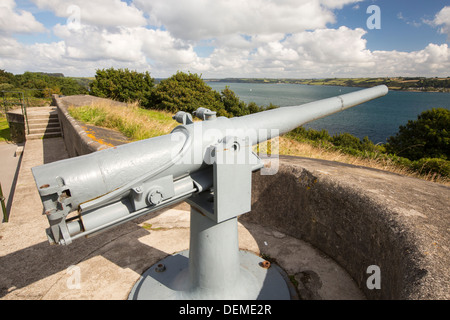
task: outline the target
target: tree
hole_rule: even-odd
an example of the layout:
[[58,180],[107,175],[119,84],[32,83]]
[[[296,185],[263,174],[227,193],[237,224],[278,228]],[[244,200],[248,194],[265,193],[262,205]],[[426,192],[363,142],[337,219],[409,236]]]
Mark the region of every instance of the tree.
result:
[[42,92],[43,97],[46,98],[51,98],[53,94],[58,94],[58,95],[62,94],[61,90],[57,87],[53,87],[55,88],[45,88]]
[[220,98],[220,94],[214,90],[203,81],[199,75],[190,73],[179,72],[167,79],[161,81],[152,93],[149,100],[147,107],[156,109],[165,110],[170,112],[185,111],[191,113],[201,107],[207,108],[213,111],[216,111],[218,116],[229,116],[226,111]]
[[4,71],[6,70],[0,69],[0,84],[5,83],[13,85],[14,81],[14,75],[11,73]]
[[261,111],[264,110],[260,107],[254,102],[250,102],[247,106],[248,109],[251,114],[254,113],[256,113]]
[[150,95],[154,86],[154,79],[150,76],[149,72],[141,73],[135,71],[131,71],[127,69],[119,69],[109,68],[109,69],[96,70],[95,80],[90,85],[92,95],[105,98],[109,98],[123,102],[130,102],[139,101],[144,106],[148,105]]
[[178,71],[176,74],[167,79],[161,81],[151,94],[147,108],[166,110],[173,113],[180,111],[192,113],[200,107],[204,107],[217,112],[217,116],[223,116],[228,117],[248,115],[248,114],[259,112],[266,109],[272,109],[278,107],[271,104],[267,108],[259,107],[253,102],[247,104],[241,100],[228,86],[220,93],[214,90],[204,82],[198,74],[187,73]]
[[84,94],[88,91],[74,79],[66,77],[62,74],[57,73],[53,74],[49,74],[40,72],[26,72],[21,75],[15,75],[13,80],[9,83],[13,83],[18,90],[26,90],[35,97],[40,98],[47,97],[51,92],[59,94],[68,95]]
[[227,86],[221,93],[221,100],[224,105],[226,111],[230,114],[234,116],[241,116],[249,114],[250,112],[247,106],[244,102],[240,100],[238,96]]
[[422,158],[438,158],[446,160],[450,159],[450,110],[442,108],[435,108],[422,112],[418,117],[418,119],[413,121],[411,120],[404,126],[399,126],[399,131],[396,135],[389,137],[386,146],[386,151],[412,160],[418,160]]
[[[54,84],[48,86],[50,87],[54,90],[56,94],[70,95],[87,94],[88,90],[82,85],[79,82],[72,78],[63,77],[63,78],[58,77],[54,76],[53,78],[54,82]],[[59,93],[57,92],[60,91]]]

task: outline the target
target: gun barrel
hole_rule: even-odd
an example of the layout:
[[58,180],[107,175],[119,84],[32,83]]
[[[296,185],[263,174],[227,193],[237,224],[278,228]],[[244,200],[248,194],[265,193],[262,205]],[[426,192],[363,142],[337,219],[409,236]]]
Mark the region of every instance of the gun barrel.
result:
[[[70,243],[71,239],[96,232],[124,222],[151,211],[184,200],[195,193],[200,193],[211,188],[213,184],[211,164],[219,158],[213,159],[218,144],[222,150],[245,148],[246,152],[237,152],[248,160],[252,171],[259,169],[262,165],[257,157],[251,154],[250,146],[288,132],[308,122],[315,120],[387,94],[388,90],[386,86],[378,86],[298,106],[284,107],[236,118],[215,117],[209,110],[205,109],[201,113],[205,121],[199,122],[188,121],[188,117],[177,117],[185,123],[175,128],[170,134],[108,149],[79,157],[63,160],[33,168],[32,170],[50,226],[48,233],[50,242],[63,243]],[[68,214],[78,210],[78,217],[67,219]]]
[[[263,129],[278,130],[280,135],[288,132],[304,124],[330,115],[383,96],[388,93],[388,88],[384,85],[380,85],[375,87],[361,90],[325,99],[312,102],[297,106],[283,107],[232,119],[236,128],[247,130],[249,132],[254,131],[256,132]],[[254,144],[262,142],[266,139],[262,136],[255,140]]]

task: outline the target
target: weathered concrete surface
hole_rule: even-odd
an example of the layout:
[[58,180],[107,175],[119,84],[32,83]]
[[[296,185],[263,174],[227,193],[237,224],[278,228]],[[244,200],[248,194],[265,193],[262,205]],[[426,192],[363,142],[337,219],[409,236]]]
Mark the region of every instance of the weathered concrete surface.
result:
[[69,156],[72,157],[89,153],[105,149],[114,146],[130,142],[130,140],[122,134],[116,131],[97,127],[85,124],[78,121],[71,117],[67,109],[72,106],[77,107],[95,104],[99,104],[118,105],[123,106],[127,104],[116,102],[111,100],[88,95],[65,96],[61,97],[57,95],[52,95],[52,105],[57,106],[59,119],[62,130],[63,136]]
[[[273,259],[297,281],[300,294],[303,299],[363,299],[359,287],[369,299],[449,299],[449,202],[450,188],[436,184],[377,170],[328,161],[282,156],[279,172],[272,176],[253,175],[253,197],[252,212],[240,217],[240,247]],[[1,295],[3,299],[125,299],[132,286],[145,269],[167,255],[187,248],[186,236],[189,217],[185,206],[130,222],[94,238],[78,240],[68,247],[52,247],[48,245],[43,230],[49,225],[41,213],[41,206],[33,181],[22,187],[24,204],[19,204],[14,222],[0,228],[0,266],[7,271],[0,275]],[[31,159],[38,160],[27,164],[25,171],[45,159],[42,154],[57,156],[65,143],[61,139],[49,139],[56,142],[53,151],[31,151],[34,147],[27,145]],[[80,135],[86,148],[79,149],[82,155],[108,146],[91,140],[78,123],[68,121],[77,128],[72,134]],[[368,266],[380,267],[381,288],[369,290],[366,282],[372,274],[367,274]],[[72,278],[68,269],[73,264],[81,269],[81,289],[69,289]],[[89,104],[93,97],[67,97],[82,104]],[[65,142],[71,148],[71,139]],[[357,285],[348,277],[350,273]]]
[[[168,255],[188,249],[189,245],[189,227],[190,217],[188,204],[183,203],[176,207],[134,220],[91,238],[78,239],[68,246],[50,246],[46,238],[45,230],[48,226],[47,218],[42,213],[42,205],[31,172],[32,167],[68,157],[62,138],[26,141],[10,222],[0,225],[0,299],[7,300],[28,299],[91,299],[108,300],[127,299],[129,293],[141,274],[151,266]],[[305,242],[250,222],[239,224],[239,244],[241,249],[246,250],[272,258],[290,275],[296,278],[299,283],[300,296],[305,299],[366,299],[343,268]]]
[[[318,248],[345,268],[359,285],[369,299],[450,299],[450,293],[450,241],[449,237],[450,225],[449,215],[450,201],[450,188],[442,185],[378,170],[322,160],[290,157],[281,157],[281,165],[276,175],[268,176],[254,175],[252,212],[242,217],[241,222],[248,221],[256,222],[264,226],[273,228],[295,238],[304,240]],[[366,285],[368,277],[367,268],[372,265],[379,266],[381,273],[381,289],[369,290]]]

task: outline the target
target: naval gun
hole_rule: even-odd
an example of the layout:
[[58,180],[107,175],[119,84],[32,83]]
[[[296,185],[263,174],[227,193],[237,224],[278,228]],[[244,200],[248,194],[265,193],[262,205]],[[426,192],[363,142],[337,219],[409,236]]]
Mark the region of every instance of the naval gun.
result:
[[77,239],[94,235],[141,216],[184,201],[191,206],[190,235],[189,250],[167,257],[146,271],[130,293],[131,299],[290,299],[290,292],[281,270],[274,268],[262,268],[258,266],[265,262],[259,257],[239,250],[237,228],[237,217],[251,211],[251,180],[252,172],[265,169],[263,160],[251,150],[253,146],[288,132],[306,123],[386,95],[388,91],[387,86],[382,85],[296,106],[278,108],[235,118],[217,117],[215,112],[205,108],[196,109],[194,115],[204,121],[194,121],[191,113],[179,112],[172,118],[180,123],[170,134],[135,142],[31,168],[49,225],[46,233],[51,244],[68,245]]

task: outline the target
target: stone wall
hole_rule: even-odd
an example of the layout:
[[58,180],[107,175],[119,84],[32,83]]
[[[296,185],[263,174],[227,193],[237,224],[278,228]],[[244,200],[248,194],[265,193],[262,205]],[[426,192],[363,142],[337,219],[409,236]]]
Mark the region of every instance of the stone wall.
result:
[[8,123],[10,130],[10,135],[12,140],[16,143],[21,143],[25,141],[26,132],[25,131],[25,120],[24,116],[20,113],[14,112],[7,112],[6,115]]
[[[449,226],[450,188],[442,185],[368,168],[321,160],[291,157],[281,157],[279,172],[275,175],[263,176],[258,173],[253,174],[252,211],[248,214],[244,215],[239,219],[258,223],[275,229],[288,235],[307,241],[340,264],[354,279],[369,299],[450,299],[450,281]],[[369,289],[366,282],[373,273],[368,267],[373,265],[379,267],[381,278],[381,289]]]
[[108,147],[90,138],[79,122],[69,115],[68,108],[73,104],[80,106],[84,104],[91,104],[95,99],[103,100],[103,99],[90,96],[76,96],[68,97],[69,99],[63,98],[57,95],[52,95],[52,105],[57,106],[58,114],[63,138],[65,142],[66,148],[70,157],[73,157],[86,154],[104,149]]

